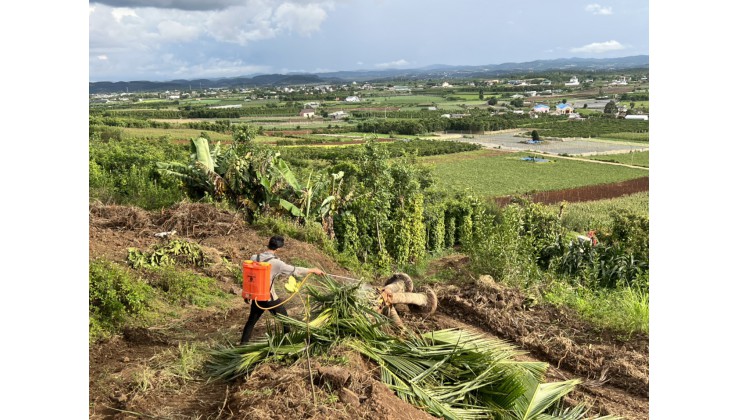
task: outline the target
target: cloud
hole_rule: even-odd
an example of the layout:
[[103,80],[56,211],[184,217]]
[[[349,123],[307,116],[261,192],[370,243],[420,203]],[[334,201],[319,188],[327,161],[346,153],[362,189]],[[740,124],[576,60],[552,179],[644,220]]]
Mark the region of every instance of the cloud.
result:
[[[234,77],[258,73],[269,73],[272,69],[268,66],[252,65],[239,60],[232,60],[212,59],[204,63],[200,63],[196,65],[182,65],[174,72],[174,76],[185,78],[205,78]],[[169,68],[166,74],[169,77]]]
[[612,15],[612,8],[610,7],[602,6],[598,4],[590,4],[585,7],[586,12],[591,12],[595,15]]
[[273,18],[278,30],[286,30],[289,32],[295,31],[301,35],[306,36],[319,30],[322,22],[326,19],[327,15],[326,11],[318,5],[314,4],[310,4],[303,6],[292,3],[284,3],[276,8]]
[[626,47],[614,40],[604,42],[598,43],[593,43],[580,47],[571,48],[569,52],[578,53],[603,53],[611,51],[622,50]]
[[375,64],[376,67],[381,68],[395,68],[400,67],[407,66],[410,64],[404,59],[400,59],[395,61]]
[[103,61],[108,60],[108,56],[104,54],[100,55],[99,54],[96,58],[99,60]]
[[[185,75],[186,70],[196,74],[212,74],[219,77],[225,74],[242,75],[267,68],[251,61],[242,47],[258,42],[289,34],[309,36],[319,31],[328,18],[329,11],[334,10],[334,0],[237,0],[165,1],[103,0],[89,4],[89,54],[90,76],[99,80],[103,77],[142,77],[149,71],[152,77],[165,78]],[[173,51],[179,62],[170,61],[171,71],[166,75],[164,56]],[[208,63],[218,55],[225,53],[222,70]],[[108,59],[103,61],[97,58],[104,55]],[[251,62],[240,62],[240,57]]]
[[159,23],[157,27],[160,37],[163,42],[184,42],[193,40],[197,38],[201,31],[198,27],[184,25],[178,22],[167,20]]
[[171,9],[191,11],[199,11],[222,10],[235,5],[244,4],[245,0],[152,0],[99,0],[91,3],[96,3],[103,4],[114,7],[143,8]]
[[124,18],[127,17],[138,17],[136,13],[133,9],[127,8],[116,8],[112,10],[111,14],[117,23],[121,23]]

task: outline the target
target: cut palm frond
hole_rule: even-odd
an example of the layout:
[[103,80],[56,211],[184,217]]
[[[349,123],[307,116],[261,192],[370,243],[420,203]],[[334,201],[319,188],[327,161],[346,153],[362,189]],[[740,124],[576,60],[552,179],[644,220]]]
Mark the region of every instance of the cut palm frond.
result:
[[272,328],[265,339],[243,346],[227,348],[213,352],[210,368],[214,377],[229,379],[248,374],[257,364],[269,360],[304,357],[306,353],[319,354],[340,343],[378,364],[381,380],[403,400],[424,409],[433,415],[448,419],[467,419],[492,418],[526,420],[555,418],[578,419],[584,416],[583,406],[567,410],[557,407],[561,399],[577,385],[577,380],[554,383],[542,383],[548,364],[538,362],[520,362],[513,359],[520,351],[505,341],[459,329],[448,329],[419,334],[408,334],[402,338],[385,332],[390,320],[373,309],[372,289],[359,284],[347,286],[325,277],[304,288],[310,296],[311,304],[309,322],[278,315],[277,320],[291,327],[291,333],[285,335],[280,328]]

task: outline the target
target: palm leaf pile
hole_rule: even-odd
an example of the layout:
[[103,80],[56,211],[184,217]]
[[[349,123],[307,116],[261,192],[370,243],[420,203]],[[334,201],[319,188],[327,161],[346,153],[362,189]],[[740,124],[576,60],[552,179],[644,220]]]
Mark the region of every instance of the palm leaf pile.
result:
[[283,334],[280,328],[272,328],[265,337],[247,345],[214,350],[208,367],[215,377],[228,380],[247,374],[260,363],[270,360],[294,360],[307,354],[323,354],[339,342],[380,365],[380,379],[402,399],[439,417],[449,419],[495,418],[500,419],[579,419],[584,417],[585,406],[563,408],[559,401],[577,385],[577,380],[543,384],[547,363],[516,361],[512,358],[521,352],[503,341],[458,329],[448,329],[419,334],[408,333],[401,337],[390,332],[390,320],[373,309],[373,289],[361,284],[342,285],[325,276],[314,286],[305,286],[311,303],[309,320],[299,320],[277,315],[280,321],[290,325],[291,333]]

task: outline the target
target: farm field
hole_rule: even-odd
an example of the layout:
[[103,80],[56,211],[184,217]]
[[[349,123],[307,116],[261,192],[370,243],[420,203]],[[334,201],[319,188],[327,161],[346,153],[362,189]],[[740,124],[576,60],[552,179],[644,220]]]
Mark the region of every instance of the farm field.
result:
[[482,150],[441,156],[422,158],[422,162],[430,164],[432,173],[439,183],[450,189],[462,191],[468,189],[477,194],[490,198],[515,194],[521,194],[537,191],[547,191],[573,188],[592,185],[613,183],[647,176],[645,171],[630,168],[548,157],[551,162],[533,163],[521,160],[529,155],[525,153],[494,154],[487,150]]
[[[649,216],[649,192],[640,192],[616,198],[602,200],[583,202],[568,202],[563,212],[563,224],[567,226],[574,231],[585,232],[591,229],[603,230],[609,227],[610,220],[609,214],[614,211],[622,213],[626,212],[630,212],[647,217]],[[550,210],[556,215],[560,209],[560,204],[554,204],[549,206]]]
[[[173,141],[178,143],[187,142],[192,138],[197,138],[203,130],[179,128],[171,129],[149,128],[140,128],[122,127],[121,129],[125,137],[132,138],[153,138],[168,137]],[[232,136],[227,134],[210,131],[208,134],[214,142],[218,141],[225,142],[231,142]]]

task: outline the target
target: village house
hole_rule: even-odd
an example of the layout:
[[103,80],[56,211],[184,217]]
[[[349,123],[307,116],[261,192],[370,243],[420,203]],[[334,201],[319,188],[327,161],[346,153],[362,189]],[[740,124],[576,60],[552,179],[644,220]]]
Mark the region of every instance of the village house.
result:
[[545,104],[536,104],[531,110],[535,113],[545,113],[549,114],[550,110],[550,109],[549,105]]
[[560,103],[556,105],[555,110],[555,115],[561,115],[570,114],[574,112],[574,109],[572,105],[567,103],[563,104],[564,103]]
[[570,79],[570,81],[565,83],[564,85],[567,86],[578,86],[581,84],[576,76],[572,76]]
[[303,109],[299,112],[299,116],[306,118],[310,118],[314,117],[315,113],[315,110],[311,108],[305,108],[307,109]]
[[360,98],[357,96],[347,96],[344,101],[347,102],[360,102]]

